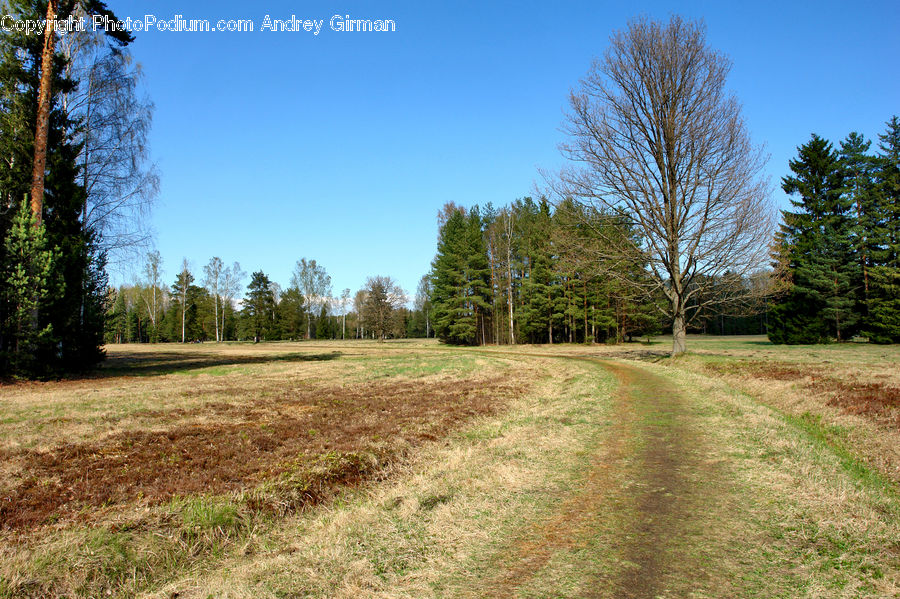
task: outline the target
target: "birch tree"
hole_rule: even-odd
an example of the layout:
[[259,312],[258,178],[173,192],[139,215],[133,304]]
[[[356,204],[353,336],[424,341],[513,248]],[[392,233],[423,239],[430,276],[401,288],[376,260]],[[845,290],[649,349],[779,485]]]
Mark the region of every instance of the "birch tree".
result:
[[363,320],[363,313],[367,295],[365,289],[361,289],[356,292],[353,301],[354,309],[356,313],[357,323],[357,330],[356,337],[361,339],[365,337],[365,324]]
[[147,254],[144,270],[145,281],[148,288],[147,292],[143,296],[151,323],[154,329],[153,335],[154,341],[158,338],[159,310],[161,297],[161,284],[162,280],[161,257],[158,251],[154,251]]
[[[54,75],[53,67],[56,54],[57,45],[55,25],[57,18],[67,15],[60,15],[58,0],[48,0],[41,55],[41,73],[38,91],[38,101],[34,143],[34,154],[31,190],[31,207],[36,219],[36,226],[40,225],[42,220],[44,189],[50,116],[53,101],[52,86]],[[68,10],[79,9],[84,13],[102,15],[113,20],[117,20],[112,12],[108,10],[104,2],[100,0],[82,0],[78,3],[66,3]],[[120,46],[125,46],[135,39],[127,31],[114,29],[105,34]]]
[[188,301],[189,290],[194,278],[190,270],[190,266],[187,258],[183,258],[182,268],[176,280],[175,290],[179,299],[181,311],[181,328],[182,332],[181,339],[182,344],[186,342],[186,313],[189,308]]
[[[649,295],[661,289],[668,299],[668,315],[673,321],[673,356],[685,352],[686,327],[706,305],[692,300],[701,297],[728,297],[737,301],[749,291],[743,284],[745,276],[763,268],[767,258],[774,222],[768,183],[761,176],[766,157],[751,143],[737,99],[724,88],[731,65],[727,57],[707,45],[704,25],[673,16],[667,24],[644,18],[633,21],[627,29],[614,33],[604,57],[596,60],[576,90],[572,91],[565,127],[569,139],[559,147],[573,165],[560,172],[558,192],[564,197],[572,197],[627,219],[638,235],[606,240],[619,255],[647,265],[653,283],[644,289]],[[730,286],[729,293],[710,293],[709,285]]]
[[307,340],[312,338],[311,322],[313,314],[319,311],[321,307],[326,305],[331,295],[331,279],[323,267],[317,264],[315,260],[309,260],[302,258],[296,265],[291,280],[291,285],[300,290],[304,297],[308,312]]
[[219,308],[222,278],[224,267],[223,261],[218,257],[213,257],[204,268],[205,277],[204,280],[204,285],[214,301],[215,337],[217,342],[222,341],[220,334],[221,330],[219,326]]
[[222,274],[222,281],[221,288],[222,302],[221,325],[220,330],[224,340],[225,330],[225,307],[229,306],[233,311],[234,307],[234,301],[241,290],[243,286],[243,281],[246,277],[246,273],[241,268],[239,262],[234,262],[231,267],[226,267]]
[[430,338],[430,317],[431,307],[430,298],[432,291],[431,278],[426,274],[421,277],[418,285],[414,303],[414,308],[419,311],[423,312],[425,318],[426,330],[426,338]]
[[350,298],[351,291],[349,288],[345,288],[342,292],[340,297],[340,301],[342,317],[342,340],[345,339],[346,323],[346,316],[347,308]]
[[82,208],[82,221],[85,227],[98,234],[98,242],[112,263],[128,261],[137,249],[144,247],[151,237],[148,216],[159,190],[159,174],[149,155],[149,139],[154,105],[148,98],[137,93],[142,71],[127,50],[105,44],[101,33],[88,30],[65,35],[61,41],[62,51],[66,58],[66,76],[80,83],[63,95],[63,109],[72,120],[79,122],[75,137],[80,150],[77,160],[85,198]]

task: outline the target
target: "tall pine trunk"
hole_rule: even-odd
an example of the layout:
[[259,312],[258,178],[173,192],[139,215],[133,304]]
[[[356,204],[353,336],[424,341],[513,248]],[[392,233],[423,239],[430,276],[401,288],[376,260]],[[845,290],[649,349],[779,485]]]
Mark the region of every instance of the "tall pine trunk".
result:
[[53,76],[53,60],[55,52],[55,24],[57,0],[49,0],[47,10],[46,23],[41,61],[41,76],[38,94],[38,104],[36,128],[34,144],[34,156],[31,193],[31,206],[32,212],[35,216],[35,226],[40,227],[42,220],[42,214],[50,113],[52,99],[51,94],[51,88]]

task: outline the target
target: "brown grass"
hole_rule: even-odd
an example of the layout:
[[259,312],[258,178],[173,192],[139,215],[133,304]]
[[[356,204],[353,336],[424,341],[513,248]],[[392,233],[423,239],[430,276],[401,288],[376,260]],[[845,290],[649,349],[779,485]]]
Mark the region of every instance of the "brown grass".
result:
[[[23,529],[61,520],[88,520],[97,515],[96,508],[109,508],[137,500],[152,506],[173,497],[238,491],[316,463],[324,454],[349,455],[367,453],[383,461],[398,452],[442,436],[456,424],[475,415],[489,413],[523,388],[506,375],[488,381],[466,380],[382,381],[344,386],[291,386],[274,397],[260,397],[257,389],[230,388],[240,403],[211,402],[195,407],[133,412],[152,430],[127,430],[87,442],[61,443],[49,450],[11,449],[0,451],[0,459],[20,465],[13,473],[7,472],[0,491],[0,528]],[[204,394],[204,389],[180,391],[183,395]],[[350,478],[359,475],[359,467],[344,472]]]
[[768,361],[741,361],[725,363],[713,363],[706,366],[709,371],[718,374],[738,374],[743,376],[769,380],[791,382],[796,383],[800,388],[825,398],[827,405],[838,408],[847,414],[864,416],[880,424],[887,425],[900,430],[900,388],[881,381],[869,382],[859,380],[859,373],[843,373],[843,376],[834,376],[828,372],[835,372],[834,367],[828,370],[820,366],[805,366]]

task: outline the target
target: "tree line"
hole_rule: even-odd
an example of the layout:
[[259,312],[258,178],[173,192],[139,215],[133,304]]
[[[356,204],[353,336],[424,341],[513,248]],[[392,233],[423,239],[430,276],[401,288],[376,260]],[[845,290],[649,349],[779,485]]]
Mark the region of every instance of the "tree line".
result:
[[411,310],[405,292],[390,276],[369,277],[364,286],[353,295],[348,287],[334,296],[330,276],[320,263],[303,258],[297,262],[287,286],[283,287],[260,270],[247,275],[237,261],[227,267],[220,257],[213,257],[196,275],[185,258],[171,285],[164,284],[161,255],[154,251],[146,256],[140,282],[107,289],[105,339],[106,343],[129,343],[228,341],[266,341],[312,339],[380,339],[431,336],[425,287],[421,285]]
[[792,209],[783,211],[783,222],[777,235],[774,252],[776,272],[781,274],[781,288],[774,298],[769,317],[769,338],[776,343],[819,343],[831,340],[843,341],[859,336],[877,343],[900,343],[900,120],[895,116],[887,122],[886,131],[880,135],[877,150],[872,152],[871,142],[854,131],[835,148],[830,142],[814,134],[809,141],[798,148],[798,156],[789,163],[791,174],[782,179],[782,189],[791,196]]
[[[498,209],[492,206],[466,208],[450,203],[440,211],[437,251],[428,279],[434,331],[445,342],[470,345],[532,343],[614,343],[657,334],[671,326],[665,293],[656,288],[645,263],[616,257],[609,246],[609,239],[638,237],[637,231],[625,217],[568,199],[554,206],[545,198],[536,201],[528,196]],[[731,286],[726,274],[707,293],[695,296],[686,307],[691,312],[704,306],[708,312],[692,322],[694,332],[757,334],[764,331],[759,314],[748,302],[739,311],[729,304],[727,293]],[[741,284],[748,289],[763,282],[746,277]]]

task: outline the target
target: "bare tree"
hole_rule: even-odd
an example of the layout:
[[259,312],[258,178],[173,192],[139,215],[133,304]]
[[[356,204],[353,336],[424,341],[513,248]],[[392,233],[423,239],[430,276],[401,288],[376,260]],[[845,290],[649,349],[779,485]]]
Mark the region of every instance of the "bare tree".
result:
[[[34,141],[34,155],[31,194],[31,203],[32,211],[36,216],[36,226],[41,225],[42,215],[50,115],[52,104],[53,63],[56,52],[56,19],[60,16],[58,0],[48,0],[41,56],[41,63],[35,136]],[[116,19],[102,0],[81,0],[74,3],[63,3],[66,9],[74,12],[75,16],[86,14],[97,14]],[[104,30],[104,34],[121,47],[126,46],[134,39],[126,30]]]
[[345,288],[342,292],[340,297],[340,301],[342,318],[342,335],[341,340],[345,339],[346,323],[346,316],[347,306],[349,302],[351,291],[349,288]]
[[431,306],[430,299],[432,292],[432,285],[430,276],[427,274],[422,276],[419,282],[414,302],[415,309],[424,313],[426,328],[426,338],[430,338],[430,312]]
[[308,324],[307,339],[311,339],[311,325],[312,315],[317,312],[328,303],[331,292],[331,279],[323,267],[317,264],[315,260],[308,260],[303,258],[296,264],[291,281],[291,286],[301,291],[306,303],[308,311]]
[[152,121],[153,105],[149,99],[139,96],[137,91],[141,73],[128,51],[105,43],[103,34],[89,30],[75,31],[61,38],[62,51],[67,58],[66,75],[80,83],[63,96],[63,108],[70,117],[79,123],[76,133],[80,148],[78,163],[86,198],[82,208],[82,221],[86,227],[99,234],[98,239],[101,248],[112,262],[128,261],[134,251],[145,246],[151,237],[148,215],[159,189],[159,176],[155,165],[149,162],[148,140]]
[[146,293],[142,294],[147,311],[153,327],[153,334],[150,340],[155,341],[158,339],[159,309],[163,293],[161,288],[163,272],[161,266],[162,262],[161,257],[158,251],[154,251],[147,254],[144,269],[145,281],[147,289]]
[[182,343],[186,343],[186,312],[191,306],[187,305],[190,287],[194,279],[190,269],[190,264],[187,258],[183,258],[182,268],[176,280],[176,285],[178,288],[178,293],[181,310]]
[[242,269],[238,262],[234,262],[232,266],[224,269],[222,276],[221,294],[222,298],[221,329],[220,329],[223,340],[225,335],[225,305],[229,306],[233,311],[234,307],[234,300],[241,291],[246,274]]
[[363,317],[369,328],[383,341],[392,328],[392,319],[396,310],[404,306],[408,300],[405,292],[392,278],[385,276],[368,277],[365,287],[366,297],[363,306]]
[[766,261],[774,219],[768,182],[761,175],[766,160],[761,150],[751,144],[738,101],[724,89],[731,62],[706,44],[704,25],[673,16],[667,25],[645,18],[633,21],[626,30],[614,33],[604,58],[596,60],[576,91],[571,93],[566,125],[569,141],[560,146],[562,153],[576,164],[561,171],[558,192],[564,197],[572,197],[626,220],[637,234],[606,239],[608,247],[618,255],[647,265],[652,283],[644,290],[650,293],[662,289],[668,299],[668,314],[673,320],[673,356],[685,352],[686,327],[707,305],[694,299],[707,296],[711,285],[730,287],[731,293],[715,294],[737,300],[749,292],[743,277],[762,268]]
[[367,295],[365,289],[361,289],[356,292],[353,301],[354,309],[356,313],[357,329],[356,337],[360,339],[365,338],[365,331],[363,318],[363,314]]
[[219,308],[221,289],[222,277],[224,269],[224,264],[220,257],[213,257],[204,268],[205,277],[204,280],[204,285],[214,300],[215,334],[217,342],[221,341],[219,322]]

